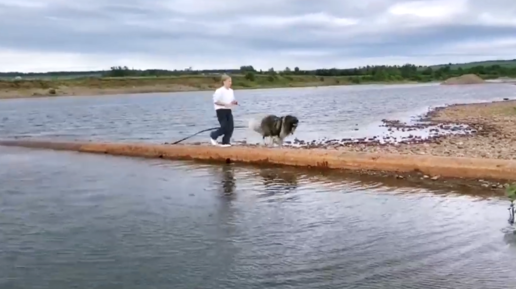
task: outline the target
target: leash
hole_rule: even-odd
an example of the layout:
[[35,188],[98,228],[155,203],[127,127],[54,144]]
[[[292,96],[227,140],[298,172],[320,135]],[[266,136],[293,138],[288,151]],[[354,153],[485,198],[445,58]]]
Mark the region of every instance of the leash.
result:
[[[216,130],[220,128],[221,127],[213,127],[215,128],[211,128],[203,130],[202,130],[194,134],[177,141],[172,143],[173,145],[176,144],[177,144],[183,141],[193,137],[201,133],[208,131]],[[236,126],[233,128],[247,128],[247,126]]]

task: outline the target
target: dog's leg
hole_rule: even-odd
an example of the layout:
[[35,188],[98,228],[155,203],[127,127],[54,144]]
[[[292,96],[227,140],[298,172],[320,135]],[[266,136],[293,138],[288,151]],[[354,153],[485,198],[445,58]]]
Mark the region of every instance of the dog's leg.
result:
[[266,136],[263,136],[263,144],[264,146],[268,146],[268,145],[266,141]]
[[271,142],[273,141],[273,137],[272,136],[268,136],[268,140],[266,140],[266,137],[263,137],[263,142],[264,146],[269,147],[271,146]]
[[277,145],[278,147],[282,147],[283,142],[281,137],[279,136],[275,136],[273,143],[273,145]]
[[283,140],[281,136],[277,136],[275,139],[275,143],[277,146],[281,148],[283,144]]
[[278,146],[281,148],[282,147],[284,142],[283,138],[279,137],[278,140]]

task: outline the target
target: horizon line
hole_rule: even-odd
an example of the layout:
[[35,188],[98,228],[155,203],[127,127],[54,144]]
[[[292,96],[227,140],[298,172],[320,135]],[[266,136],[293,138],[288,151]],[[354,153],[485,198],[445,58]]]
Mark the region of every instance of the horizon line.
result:
[[[348,68],[339,68],[335,67],[329,68],[303,69],[298,69],[302,71],[333,70],[331,69],[340,70],[349,70],[360,69],[370,67],[402,67],[406,65],[415,66],[419,68],[426,67],[452,66],[473,64],[491,62],[516,62],[516,59],[491,59],[489,60],[476,61],[457,63],[445,63],[429,65],[421,65],[410,63],[392,65],[380,64],[373,64]],[[266,72],[272,68],[266,70],[260,69],[256,69],[251,65],[241,65],[240,68],[229,68],[195,69],[188,68],[178,69],[150,68],[130,68],[124,65],[114,65],[113,67],[126,67],[130,70],[137,71],[146,71],[153,70],[175,72],[199,72],[222,71],[232,71],[241,70],[242,67],[251,67],[256,71]],[[100,70],[69,70],[37,72],[4,71],[0,71],[0,74],[41,74],[64,73],[95,73],[112,71],[109,69],[102,69]],[[290,68],[293,72],[297,65],[292,68],[288,66],[284,68]],[[273,70],[276,71],[286,71],[284,70]]]

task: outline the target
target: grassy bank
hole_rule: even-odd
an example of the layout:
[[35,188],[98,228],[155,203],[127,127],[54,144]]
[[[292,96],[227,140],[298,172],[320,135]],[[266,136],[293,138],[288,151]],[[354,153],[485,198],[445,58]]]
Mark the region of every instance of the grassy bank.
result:
[[488,61],[472,63],[437,65],[439,66],[419,66],[411,64],[389,66],[381,65],[341,69],[336,68],[308,70],[286,68],[281,71],[276,71],[272,68],[267,71],[257,70],[250,66],[243,66],[238,69],[198,70],[175,70],[151,69],[141,70],[118,66],[109,70],[93,71],[30,73],[6,72],[0,74],[0,98],[36,97],[43,96],[88,95],[123,94],[134,93],[169,92],[205,90],[212,90],[220,85],[220,73],[229,73],[233,78],[234,89],[240,89],[323,86],[379,83],[384,84],[394,84],[428,82],[441,82],[451,78],[460,77],[466,75],[474,75],[478,78],[477,83],[487,80],[516,77],[516,60]]
[[[212,90],[220,86],[220,76],[188,75],[186,76],[146,77],[116,77],[53,79],[25,80],[0,80],[0,98],[13,98],[47,96],[86,95],[94,95],[167,92]],[[296,87],[302,87],[358,84],[365,83],[370,84],[376,82],[368,82],[354,76],[328,76],[324,77],[309,75],[304,76],[256,75],[251,79],[242,75],[232,75],[234,89],[241,89]],[[408,81],[392,81],[383,83],[411,83]]]

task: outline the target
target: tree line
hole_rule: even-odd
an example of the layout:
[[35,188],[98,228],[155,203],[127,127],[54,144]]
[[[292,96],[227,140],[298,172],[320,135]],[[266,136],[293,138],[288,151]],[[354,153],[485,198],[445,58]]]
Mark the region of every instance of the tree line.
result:
[[407,80],[423,82],[428,81],[441,80],[466,74],[475,74],[485,79],[492,79],[500,77],[516,77],[516,65],[512,66],[505,66],[497,64],[484,66],[480,65],[462,68],[463,67],[454,68],[451,64],[434,68],[426,66],[417,66],[413,64],[407,64],[399,66],[397,65],[389,66],[385,65],[373,66],[369,66],[347,69],[341,69],[335,68],[327,69],[303,70],[298,67],[291,68],[287,67],[284,70],[276,71],[272,68],[265,71],[256,69],[252,66],[242,66],[238,69],[206,70],[195,70],[184,71],[176,70],[172,71],[168,70],[136,70],[125,67],[112,67],[110,71],[105,72],[104,75],[112,77],[163,76],[198,75],[217,75],[222,73],[233,74],[244,74],[248,80],[254,80],[256,75],[305,76],[337,77],[344,76],[360,79],[367,81],[396,81]]
[[143,70],[133,69],[126,66],[113,66],[109,70],[101,71],[71,72],[27,73],[18,73],[14,72],[6,73],[0,73],[1,78],[21,76],[23,78],[34,78],[43,76],[44,78],[85,77],[151,77],[182,76],[195,75],[200,76],[219,75],[223,73],[245,75],[245,78],[252,81],[258,76],[262,75],[275,77],[280,76],[310,76],[333,77],[348,77],[352,82],[369,81],[400,81],[405,80],[422,82],[429,81],[441,80],[456,76],[467,74],[475,74],[485,79],[491,79],[501,77],[516,77],[516,60],[512,66],[495,64],[491,65],[482,65],[458,67],[451,64],[436,67],[422,66],[417,66],[413,64],[397,65],[388,66],[388,65],[367,66],[355,68],[341,69],[335,68],[325,69],[305,70],[295,67],[292,69],[288,67],[280,71],[276,71],[272,68],[264,71],[255,69],[253,66],[249,65],[242,66],[238,69],[194,70],[190,68],[182,70],[174,70],[152,69]]

